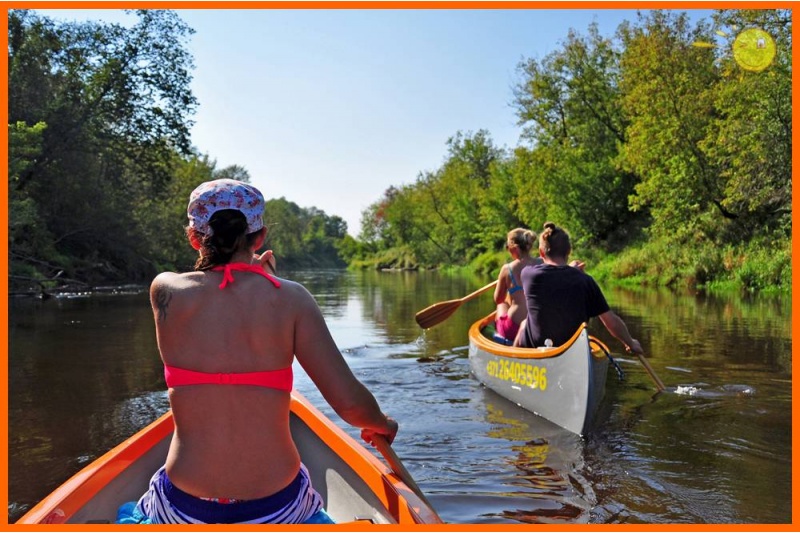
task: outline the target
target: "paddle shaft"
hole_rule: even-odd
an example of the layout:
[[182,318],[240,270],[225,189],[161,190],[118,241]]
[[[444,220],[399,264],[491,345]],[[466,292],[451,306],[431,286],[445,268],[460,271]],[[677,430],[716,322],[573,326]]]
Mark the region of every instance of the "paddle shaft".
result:
[[463,303],[481,294],[491,288],[492,288],[498,284],[497,280],[492,282],[473,292],[466,296],[459,299],[461,303]]
[[648,361],[647,358],[640,354],[637,355],[640,361],[648,373],[655,383],[659,391],[659,392],[663,391],[667,388],[657,375],[652,367]]
[[418,486],[411,475],[406,469],[390,445],[383,436],[375,435],[374,438],[375,446],[387,462],[392,470],[430,509],[435,516],[441,521],[441,519],[436,512],[432,505]]

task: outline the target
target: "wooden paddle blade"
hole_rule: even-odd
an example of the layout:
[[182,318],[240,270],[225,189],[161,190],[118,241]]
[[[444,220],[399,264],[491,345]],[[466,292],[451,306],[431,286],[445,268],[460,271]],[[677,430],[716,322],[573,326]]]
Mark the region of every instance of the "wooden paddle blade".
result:
[[481,294],[497,285],[498,281],[496,280],[462,298],[436,303],[422,310],[415,315],[416,321],[421,328],[426,329],[436,325],[450,317],[458,308],[462,304]]
[[454,300],[436,303],[415,314],[415,319],[417,323],[421,328],[426,329],[430,328],[442,322],[452,315],[462,304],[462,300]]

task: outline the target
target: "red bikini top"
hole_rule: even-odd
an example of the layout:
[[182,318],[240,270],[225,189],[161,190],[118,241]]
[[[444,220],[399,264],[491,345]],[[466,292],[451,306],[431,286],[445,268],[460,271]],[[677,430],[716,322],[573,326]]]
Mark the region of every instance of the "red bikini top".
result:
[[[164,364],[164,373],[167,386],[171,388],[181,386],[212,384],[231,385],[251,385],[275,389],[283,391],[291,391],[293,386],[293,375],[291,366],[282,369],[263,371],[236,373],[208,373],[171,366]],[[262,266],[242,263],[230,263],[225,265],[212,268],[211,271],[223,271],[223,281],[218,288],[223,289],[230,283],[235,282],[231,271],[243,271],[258,274],[268,279],[276,288],[280,288],[280,282],[265,272]]]
[[234,373],[208,373],[196,371],[165,365],[164,372],[167,387],[172,387],[209,384],[232,385],[251,385],[291,392],[293,385],[293,374],[291,366],[281,369],[265,371]]

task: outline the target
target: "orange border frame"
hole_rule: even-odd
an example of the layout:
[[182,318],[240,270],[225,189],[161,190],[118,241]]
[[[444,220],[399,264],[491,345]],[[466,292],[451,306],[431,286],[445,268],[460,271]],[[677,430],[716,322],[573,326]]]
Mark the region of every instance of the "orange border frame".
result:
[[[113,9],[134,8],[213,9],[548,9],[677,9],[749,8],[762,9],[788,8],[793,10],[797,2],[755,1],[636,1],[615,0],[611,1],[528,1],[490,0],[468,1],[463,0],[443,1],[354,0],[262,1],[177,0],[157,1],[152,0],[46,1],[2,1],[6,10],[17,8],[46,9]],[[794,474],[798,458],[797,451],[800,444],[796,430],[800,421],[794,406],[800,387],[793,380],[792,389],[792,522],[787,524],[675,525],[556,525],[538,526],[536,530],[555,531],[612,531],[623,532],[716,531],[720,532],[781,531],[795,531],[800,524],[797,518],[800,500],[800,487]],[[5,217],[1,235],[4,252],[0,259],[6,275],[2,277],[0,288],[7,302],[0,312],[8,325],[8,183],[5,179],[1,185],[4,202],[0,211]],[[532,530],[531,526],[483,525],[426,525],[429,530],[472,531],[523,531]],[[0,402],[5,424],[1,428],[4,455],[0,463],[0,470],[8,481],[8,398],[7,393]],[[797,251],[794,214],[800,206],[800,200],[792,196],[792,285],[800,282],[794,259]],[[7,54],[0,58],[3,75],[2,115],[8,120],[8,65]],[[5,363],[0,372],[8,384],[8,331],[6,330],[4,349]],[[8,162],[8,128],[3,130],[0,150]],[[797,76],[793,72],[792,85],[793,103],[798,101]],[[2,38],[7,50],[8,18],[3,17]],[[6,517],[4,524],[17,530],[54,530],[46,527],[25,528],[8,525]],[[792,293],[792,315],[796,314],[800,297]],[[800,333],[800,321],[792,320],[791,336]],[[76,525],[75,531],[99,530],[108,531],[108,527],[95,529]],[[792,47],[792,57],[797,57],[800,46],[795,40]],[[171,528],[171,530],[220,530],[215,528]],[[8,485],[4,484],[0,491],[8,503]],[[792,160],[800,153],[797,143],[793,143]],[[792,125],[796,123],[797,111],[793,106]],[[792,361],[799,350],[792,344]],[[115,528],[115,530],[142,530],[142,525],[134,529]],[[797,172],[793,166],[792,184]],[[372,530],[351,527],[347,530]]]

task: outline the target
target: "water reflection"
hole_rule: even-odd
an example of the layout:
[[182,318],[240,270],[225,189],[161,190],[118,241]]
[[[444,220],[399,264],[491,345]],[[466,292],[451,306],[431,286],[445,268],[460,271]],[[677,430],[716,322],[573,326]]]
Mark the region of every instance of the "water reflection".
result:
[[[435,302],[462,297],[490,280],[457,278],[434,273],[399,273],[312,271],[291,274],[314,294],[349,365],[402,426],[394,448],[445,521],[457,523],[784,523],[791,520],[791,301],[790,297],[709,296],[659,291],[606,290],[606,297],[644,346],[655,370],[670,389],[657,397],[651,380],[636,359],[619,354],[620,346],[599,324],[589,325],[592,333],[608,344],[627,377],[622,383],[611,372],[595,430],[582,440],[483,388],[470,374],[467,356],[467,328],[493,308],[489,293],[465,303],[446,321],[423,333],[413,320],[416,312]],[[125,295],[10,302],[9,309],[9,517],[12,521],[77,470],[149,422],[168,408],[146,292]],[[299,368],[295,385],[326,414],[339,421]],[[358,440],[358,431],[343,427]]]
[[[510,451],[514,454],[506,461],[510,466],[507,484],[515,489],[506,493],[510,500],[499,515],[505,518],[525,523],[588,523],[590,509],[594,504],[594,492],[584,477],[583,444],[581,437],[527,411],[484,388],[483,390],[486,421],[492,426],[487,433],[488,437],[510,441]],[[508,505],[516,505],[516,509],[507,509]]]

